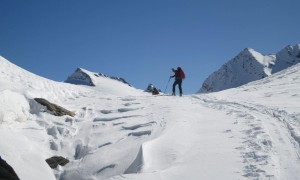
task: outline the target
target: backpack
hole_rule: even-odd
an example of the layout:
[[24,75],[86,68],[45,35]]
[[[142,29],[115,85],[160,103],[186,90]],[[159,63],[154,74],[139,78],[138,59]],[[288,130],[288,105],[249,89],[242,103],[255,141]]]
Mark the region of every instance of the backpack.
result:
[[184,71],[183,72],[182,68],[179,69],[180,77],[183,79],[187,78],[186,77]]

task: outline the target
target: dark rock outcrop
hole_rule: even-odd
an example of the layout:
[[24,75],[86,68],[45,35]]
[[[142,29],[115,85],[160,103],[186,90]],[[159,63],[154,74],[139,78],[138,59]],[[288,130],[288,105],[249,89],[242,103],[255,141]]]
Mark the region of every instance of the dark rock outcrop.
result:
[[[104,77],[119,81],[123,83],[128,85],[128,86],[132,87],[124,78],[112,76],[109,76],[102,73],[98,73],[98,75]],[[97,76],[96,73],[95,76]]]
[[62,107],[48,101],[48,100],[41,98],[34,98],[35,101],[42,105],[47,107],[47,111],[48,110],[53,113],[53,115],[57,116],[61,116],[68,115],[74,117],[75,115],[75,113],[68,110]]
[[96,86],[95,85],[93,81],[89,74],[83,69],[81,68],[77,68],[75,72],[70,76],[69,76],[65,82],[67,83],[79,85]]
[[151,94],[156,95],[160,93],[162,91],[160,89],[156,88],[153,84],[149,84],[146,90],[144,91],[146,92],[153,93]]
[[97,86],[97,79],[101,77],[107,78],[121,82],[128,85],[128,86],[132,86],[123,78],[111,76],[106,75],[102,73],[99,73],[91,72],[82,68],[77,68],[75,72],[71,75],[64,81],[67,83],[78,85],[96,86]]
[[19,180],[18,176],[17,175],[13,169],[8,163],[7,165],[7,162],[2,159],[0,155],[0,180]]
[[68,162],[69,164],[69,160],[61,156],[53,156],[53,157],[46,159],[46,161],[51,168],[53,169],[57,167],[58,165],[63,166],[67,164]]

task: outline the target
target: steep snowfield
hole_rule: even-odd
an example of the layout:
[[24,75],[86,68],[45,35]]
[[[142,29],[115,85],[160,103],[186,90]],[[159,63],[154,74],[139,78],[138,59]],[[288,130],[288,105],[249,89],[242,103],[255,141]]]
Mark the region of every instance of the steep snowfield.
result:
[[241,52],[234,58],[225,64],[218,70],[213,73],[203,82],[202,86],[199,91],[200,93],[215,92],[228,89],[237,87],[248,83],[257,80],[264,78],[287,68],[300,62],[300,44],[293,46],[288,46],[286,47],[276,54],[272,55],[264,55],[252,49],[247,48]]
[[[124,85],[116,84],[113,93],[109,94],[109,84],[105,83],[96,88],[85,86],[54,82],[29,73],[1,58],[0,63],[0,156],[10,164],[22,180],[45,179],[76,180],[109,179],[128,179],[147,180],[160,179],[164,180],[233,179],[299,179],[300,169],[300,64],[261,80],[236,88],[216,93],[191,95],[182,97],[162,96],[152,96],[135,89],[123,91]],[[76,113],[75,118],[66,116],[56,117],[44,111],[42,107],[31,99],[35,97],[43,97]],[[52,171],[44,160],[54,155],[60,155],[69,159],[70,163],[63,167],[59,167]]]

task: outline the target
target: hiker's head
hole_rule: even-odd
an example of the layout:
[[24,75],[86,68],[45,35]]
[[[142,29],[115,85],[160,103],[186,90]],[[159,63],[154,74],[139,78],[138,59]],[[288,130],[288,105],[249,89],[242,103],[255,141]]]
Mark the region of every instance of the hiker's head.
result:
[[181,67],[178,67],[177,70],[181,70]]

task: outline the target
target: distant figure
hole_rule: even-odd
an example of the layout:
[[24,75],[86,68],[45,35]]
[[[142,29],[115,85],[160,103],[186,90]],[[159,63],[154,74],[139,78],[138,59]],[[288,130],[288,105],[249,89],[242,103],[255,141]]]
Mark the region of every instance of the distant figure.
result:
[[159,95],[159,90],[158,89],[154,87],[152,91],[152,95]]
[[181,67],[178,67],[177,70],[173,68],[172,69],[172,70],[175,74],[172,76],[169,77],[171,78],[175,77],[175,80],[173,84],[172,95],[174,96],[176,95],[175,90],[176,85],[178,85],[180,94],[181,97],[182,95],[182,81],[185,77],[185,75]]

